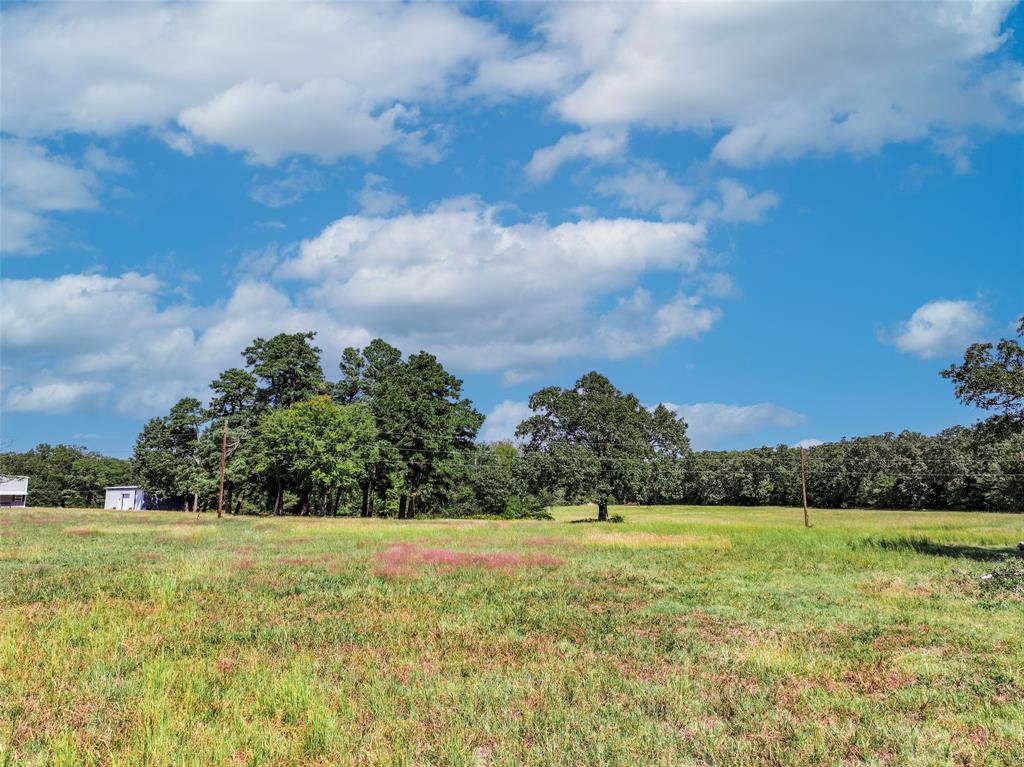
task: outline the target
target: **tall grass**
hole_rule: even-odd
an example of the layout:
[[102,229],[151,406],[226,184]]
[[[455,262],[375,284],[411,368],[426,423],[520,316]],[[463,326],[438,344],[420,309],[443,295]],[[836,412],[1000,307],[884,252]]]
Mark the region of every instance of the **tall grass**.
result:
[[988,514],[813,511],[814,528],[804,530],[799,509],[627,508],[621,525],[570,524],[594,512],[579,508],[557,509],[554,522],[213,518],[173,513],[5,509],[0,526],[0,765],[705,765],[1024,765],[1024,604],[1017,592],[988,590],[982,577],[1014,554],[1024,517]]

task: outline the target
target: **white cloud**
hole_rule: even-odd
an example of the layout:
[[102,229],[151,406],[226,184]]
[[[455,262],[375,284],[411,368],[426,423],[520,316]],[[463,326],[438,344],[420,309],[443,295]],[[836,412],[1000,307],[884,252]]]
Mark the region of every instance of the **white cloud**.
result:
[[[419,123],[417,105],[538,95],[566,122],[584,129],[537,154],[528,170],[541,181],[569,158],[614,158],[630,126],[724,134],[713,149],[714,160],[741,166],[816,153],[870,153],[892,142],[943,139],[1016,126],[1024,96],[1022,68],[1002,53],[1009,35],[1002,30],[1013,2],[949,3],[555,3],[518,21],[533,26],[527,42],[515,43],[499,31],[497,23],[473,17],[455,4],[295,3],[24,3],[4,9],[4,128],[9,133],[31,138],[72,132],[111,135],[142,127],[188,155],[203,141],[242,151],[254,162],[270,163],[293,153],[319,157],[370,156],[388,146],[429,159],[438,156]],[[954,158],[956,168],[965,168],[967,143]]]
[[366,174],[363,188],[355,195],[363,213],[370,215],[379,215],[389,213],[397,209],[405,207],[407,201],[405,197],[393,191],[385,178],[374,174]]
[[24,411],[47,412],[55,415],[99,405],[104,397],[113,387],[112,383],[81,381],[52,381],[45,383],[37,383],[27,387],[17,387],[3,392],[4,408],[12,412]]
[[250,196],[257,202],[272,208],[284,207],[300,202],[307,193],[320,190],[324,187],[321,175],[315,171],[303,167],[294,160],[288,167],[284,175],[270,180],[261,179],[255,180],[250,189]]
[[627,135],[621,131],[592,130],[579,133],[565,135],[554,145],[536,150],[524,169],[528,178],[535,182],[542,182],[550,179],[564,163],[578,159],[596,160],[606,162],[623,157],[627,146]]
[[[619,219],[583,221],[552,226],[540,221],[508,225],[498,222],[496,210],[462,199],[423,213],[385,217],[349,216],[336,221],[313,240],[254,256],[250,271],[225,302],[202,307],[174,298],[176,290],[151,276],[128,273],[117,276],[69,274],[50,279],[4,280],[0,285],[5,380],[19,407],[44,406],[46,398],[29,394],[37,387],[59,381],[91,393],[104,391],[117,412],[152,416],[185,394],[204,395],[207,382],[220,370],[240,363],[239,352],[257,335],[316,329],[327,369],[333,369],[341,349],[381,336],[408,352],[427,348],[458,371],[502,372],[511,380],[521,380],[565,358],[619,359],[639,355],[683,338],[695,338],[712,327],[720,311],[682,290],[661,302],[637,286],[640,276],[653,270],[685,277],[698,274],[705,232],[701,225]],[[291,293],[267,282],[276,262],[276,278],[295,281]]]
[[43,147],[20,139],[0,139],[0,184],[2,207],[0,211],[0,250],[9,253],[33,253],[42,249],[49,223],[47,214],[97,209],[100,205],[95,195],[101,185],[97,175],[91,170],[79,167],[67,158],[51,154]]
[[500,403],[487,415],[479,436],[481,442],[515,441],[515,428],[524,420],[534,414],[526,402],[510,400],[505,400]]
[[[1001,29],[1013,2],[955,3],[692,3],[554,4],[535,29],[544,37],[543,51],[550,57],[575,62],[576,78],[555,100],[554,109],[565,121],[590,129],[619,129],[631,125],[699,132],[726,131],[712,153],[717,161],[743,166],[815,153],[849,152],[856,154],[875,152],[888,143],[926,139],[936,131],[1007,128],[1013,124],[1013,108],[1021,88],[1020,68],[995,56],[1009,37]],[[526,70],[523,84],[535,81]]]
[[880,341],[890,342],[901,351],[927,359],[948,353],[959,353],[969,344],[975,341],[988,323],[988,317],[977,301],[939,299],[927,303],[917,309],[907,322],[901,323],[893,332],[880,334]]
[[[198,139],[248,153],[249,161],[272,165],[282,157],[302,153],[329,160],[345,155],[369,156],[397,140],[396,120],[404,113],[401,107],[393,107],[378,115],[372,114],[374,104],[347,82],[334,80],[318,80],[287,90],[275,83],[263,83],[247,80],[218,94],[207,103],[184,110],[177,121]],[[280,115],[290,115],[291,119],[281,120]]]
[[290,154],[305,154],[327,159],[348,155],[367,156],[395,142],[410,150],[425,146],[417,131],[397,123],[416,116],[412,104],[436,101],[450,94],[453,86],[470,80],[480,59],[505,54],[508,44],[488,23],[462,15],[457,7],[438,4],[346,4],[309,2],[301,3],[51,3],[22,5],[4,10],[4,131],[25,136],[77,132],[111,135],[139,127],[148,128],[183,153],[192,154],[196,141],[213,143],[243,152],[254,162],[271,163]]
[[[428,348],[463,370],[494,371],[515,368],[519,374],[566,356],[629,357],[708,330],[717,316],[717,309],[704,306],[698,298],[679,294],[660,305],[643,291],[632,292],[640,275],[649,271],[693,273],[699,265],[705,232],[701,224],[651,222],[632,219],[596,219],[551,226],[543,222],[504,225],[497,220],[497,211],[471,199],[451,201],[428,212],[390,217],[347,216],[327,227],[319,236],[302,244],[299,254],[282,265],[277,276],[309,283],[303,300],[413,348]],[[597,305],[612,299],[613,307],[602,312]]]
[[153,277],[129,273],[117,277],[71,274],[51,279],[3,280],[0,286],[5,387],[3,404],[10,409],[61,412],[108,398],[116,411],[141,417],[163,411],[178,398],[187,394],[205,396],[207,383],[219,370],[241,363],[240,351],[257,335],[317,329],[326,349],[339,349],[351,343],[364,343],[370,339],[361,330],[343,327],[322,312],[297,307],[288,296],[263,283],[242,282],[225,304],[199,308],[183,303],[161,306],[167,288]]
[[678,218],[689,211],[695,195],[694,191],[678,184],[670,178],[664,169],[648,163],[638,163],[622,174],[606,178],[597,183],[595,189],[599,194],[617,198],[619,205],[624,208],[644,213],[653,212],[665,220]]
[[751,190],[732,179],[721,179],[717,185],[721,198],[721,202],[710,216],[726,222],[741,222],[754,223],[762,220],[766,212],[779,204],[779,198],[776,193],[769,191],[751,194]]
[[970,153],[974,148],[974,143],[965,135],[936,138],[933,143],[936,152],[950,160],[956,175],[969,175],[972,169],[970,158]]
[[702,449],[714,448],[722,438],[750,435],[767,428],[791,428],[803,425],[807,421],[804,415],[775,404],[765,403],[750,405],[738,405],[708,402],[678,405],[665,402],[666,407],[683,417],[688,425],[688,433],[695,448]]
[[812,438],[806,438],[794,444],[792,447],[808,449],[820,445],[825,444],[823,440]]

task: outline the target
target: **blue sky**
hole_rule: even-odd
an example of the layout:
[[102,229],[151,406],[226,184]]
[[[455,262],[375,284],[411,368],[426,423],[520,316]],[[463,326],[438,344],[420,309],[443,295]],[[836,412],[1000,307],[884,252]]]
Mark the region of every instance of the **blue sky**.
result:
[[142,423],[185,395],[205,395],[206,385],[254,336],[313,328],[332,376],[342,348],[381,336],[409,352],[426,348],[466,380],[466,392],[489,417],[485,437],[504,437],[523,414],[529,392],[597,368],[645,401],[677,405],[698,447],[739,447],[912,429],[928,432],[976,419],[937,374],[971,341],[1007,335],[1024,307],[1023,11],[1013,4],[578,5],[90,4],[17,3],[3,9],[2,441],[5,449],[26,449],[39,442],[71,442],[126,456]]

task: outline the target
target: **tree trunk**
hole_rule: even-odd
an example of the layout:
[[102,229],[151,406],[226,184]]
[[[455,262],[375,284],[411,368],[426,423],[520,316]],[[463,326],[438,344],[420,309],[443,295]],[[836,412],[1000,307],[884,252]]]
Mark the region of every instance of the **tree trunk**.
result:
[[362,493],[361,510],[360,515],[365,518],[370,516],[369,510],[370,506],[370,489],[369,482],[367,482],[362,485]]
[[608,521],[608,505],[607,500],[600,500],[598,504],[598,521]]
[[192,498],[192,511],[198,513],[198,494],[193,491]]
[[277,516],[281,515],[282,511],[282,488],[280,479],[277,484],[277,492],[274,504],[273,511],[273,515]]
[[302,493],[298,507],[297,511],[297,515],[301,516],[306,514],[309,494],[308,490]]
[[417,497],[415,493],[410,495],[408,511],[408,518],[415,518],[416,512],[416,505]]
[[407,495],[401,495],[399,500],[398,517],[400,519],[406,519],[407,501]]

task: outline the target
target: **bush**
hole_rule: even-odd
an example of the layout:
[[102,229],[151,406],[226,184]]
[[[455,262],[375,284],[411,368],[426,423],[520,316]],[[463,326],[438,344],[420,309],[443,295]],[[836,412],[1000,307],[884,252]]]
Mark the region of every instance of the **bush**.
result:
[[536,496],[530,496],[525,498],[515,497],[510,498],[507,503],[505,509],[504,518],[509,519],[526,519],[549,520],[554,519],[542,502]]

